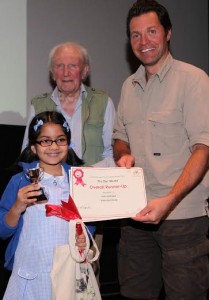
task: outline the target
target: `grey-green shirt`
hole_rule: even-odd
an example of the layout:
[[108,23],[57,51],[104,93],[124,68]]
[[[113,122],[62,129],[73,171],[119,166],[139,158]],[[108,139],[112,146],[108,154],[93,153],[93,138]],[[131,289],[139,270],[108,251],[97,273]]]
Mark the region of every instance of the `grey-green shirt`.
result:
[[[173,59],[170,53],[157,75],[156,73],[147,83],[145,77],[145,70],[143,66],[140,66],[136,73],[131,76],[124,82],[115,122],[113,138],[124,140],[130,144],[131,151],[136,160],[136,166],[142,167],[144,171],[146,189],[148,201],[154,198],[162,196],[168,193],[180,175],[187,161],[191,155],[191,147],[198,142],[209,146],[209,79],[206,73],[199,69],[191,65]],[[170,214],[167,219],[181,219],[201,216],[206,214],[205,205],[205,200],[209,194],[209,185],[205,177],[204,181],[199,185],[186,197],[181,202]]]

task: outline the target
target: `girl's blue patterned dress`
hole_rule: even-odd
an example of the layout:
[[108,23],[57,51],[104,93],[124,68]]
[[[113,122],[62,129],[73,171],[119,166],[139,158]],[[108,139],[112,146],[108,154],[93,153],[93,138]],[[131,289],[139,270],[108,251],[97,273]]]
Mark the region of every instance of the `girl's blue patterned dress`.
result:
[[[60,218],[53,216],[47,217],[45,210],[45,203],[41,204],[36,204],[27,208],[24,214],[24,222],[16,252],[12,274],[9,281],[3,300],[51,300],[52,298],[51,292],[50,273],[52,267],[53,253],[53,249],[57,246],[63,245],[68,243],[69,235],[69,231],[68,222]],[[63,168],[63,176],[54,177],[48,174],[44,174],[41,184],[44,188],[48,197],[48,204],[61,204],[61,200],[68,201],[69,193],[69,184],[67,176]]]

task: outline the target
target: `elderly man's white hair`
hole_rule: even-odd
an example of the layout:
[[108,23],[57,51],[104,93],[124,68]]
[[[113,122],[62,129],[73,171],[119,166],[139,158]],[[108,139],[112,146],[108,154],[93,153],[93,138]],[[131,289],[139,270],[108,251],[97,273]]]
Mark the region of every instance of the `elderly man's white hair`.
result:
[[80,52],[84,62],[84,64],[89,66],[90,64],[90,60],[89,55],[87,49],[78,43],[74,42],[67,42],[56,45],[52,48],[49,54],[49,58],[48,63],[49,69],[51,70],[53,66],[53,59],[54,55],[58,49],[65,47],[72,47],[77,48]]

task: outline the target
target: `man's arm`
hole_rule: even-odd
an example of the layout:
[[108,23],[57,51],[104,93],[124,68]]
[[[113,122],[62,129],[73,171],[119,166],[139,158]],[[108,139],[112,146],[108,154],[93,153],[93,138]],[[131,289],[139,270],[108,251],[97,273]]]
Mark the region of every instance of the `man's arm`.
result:
[[194,145],[192,154],[185,166],[182,173],[178,179],[169,193],[163,197],[158,198],[154,199],[147,204],[147,206],[136,215],[135,220],[147,223],[152,223],[156,224],[160,222],[160,220],[168,214],[170,210],[174,209],[177,204],[193,189],[201,182],[209,167],[209,147],[205,145],[201,144]]
[[130,154],[132,153],[131,152],[129,144],[127,142],[117,139],[116,139],[114,143],[113,150],[113,155],[117,166],[122,167],[131,168],[133,165],[134,167],[135,160],[134,156]]

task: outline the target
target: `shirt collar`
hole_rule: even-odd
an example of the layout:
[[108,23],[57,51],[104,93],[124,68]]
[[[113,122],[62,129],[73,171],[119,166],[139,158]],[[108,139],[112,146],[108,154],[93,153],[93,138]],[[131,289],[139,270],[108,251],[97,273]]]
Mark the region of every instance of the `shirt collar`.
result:
[[[162,82],[167,73],[171,67],[173,63],[173,59],[174,60],[171,54],[169,53],[160,69],[154,76],[158,76],[160,81],[161,82]],[[133,76],[132,81],[132,83],[135,87],[136,83],[140,84],[141,87],[144,88],[146,84],[146,80],[145,67],[142,65],[140,65],[140,66],[136,72]]]
[[[55,103],[56,105],[60,105],[59,96],[59,92],[57,86],[52,93],[51,98]],[[79,102],[82,101],[82,96],[80,95],[84,95],[85,99],[87,96],[87,92],[84,84],[82,82],[80,89],[81,93],[80,91]]]

